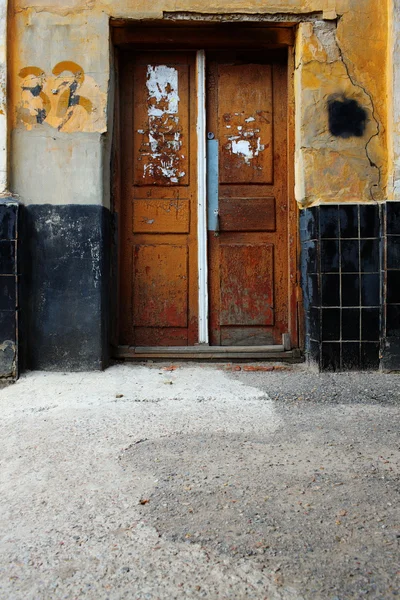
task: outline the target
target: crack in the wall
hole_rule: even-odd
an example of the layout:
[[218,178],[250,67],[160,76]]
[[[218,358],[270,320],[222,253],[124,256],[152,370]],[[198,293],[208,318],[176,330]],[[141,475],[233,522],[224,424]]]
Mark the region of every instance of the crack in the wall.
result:
[[304,13],[276,12],[266,13],[207,13],[184,11],[163,11],[163,19],[177,21],[198,21],[221,22],[262,22],[271,23],[278,22],[291,23],[312,22],[323,19],[323,12],[319,11]]
[[45,13],[65,17],[70,16],[74,16],[85,13],[93,11],[94,5],[87,5],[86,7],[78,8],[72,8],[65,9],[54,7],[44,7],[32,6],[17,8],[14,9],[14,15],[20,15],[26,13],[32,13],[41,14]]
[[[369,193],[371,200],[377,201],[376,195],[376,191],[380,189],[382,181],[382,167],[375,162],[371,154],[370,145],[373,139],[379,137],[381,133],[381,125],[376,114],[372,95],[362,84],[358,83],[351,73],[342,49],[337,38],[337,26],[340,15],[334,22],[324,20],[311,24],[307,34],[305,33],[306,38],[312,38],[316,39],[320,48],[316,48],[311,59],[304,55],[296,57],[295,64],[295,71],[313,64],[318,65],[332,65],[335,63],[343,65],[348,80],[354,88],[361,90],[370,103],[371,122],[375,124],[376,130],[365,143],[364,148],[366,158],[371,169],[375,169],[377,174],[377,181],[374,177],[369,186]],[[299,149],[310,149],[310,147],[301,145]]]
[[344,57],[342,49],[336,35],[335,38],[336,43],[340,59],[346,71],[348,77],[353,86],[362,90],[369,99],[371,104],[372,110],[371,110],[373,119],[375,122],[377,129],[376,133],[370,136],[369,140],[365,143],[365,150],[366,156],[371,167],[377,169],[378,175],[378,183],[371,183],[370,192],[371,198],[374,202],[375,200],[373,188],[379,188],[382,180],[382,166],[377,165],[372,159],[369,152],[369,146],[372,140],[380,135],[381,131],[380,122],[376,116],[374,102],[371,93],[363,86],[355,80],[353,76],[351,75],[349,67]]

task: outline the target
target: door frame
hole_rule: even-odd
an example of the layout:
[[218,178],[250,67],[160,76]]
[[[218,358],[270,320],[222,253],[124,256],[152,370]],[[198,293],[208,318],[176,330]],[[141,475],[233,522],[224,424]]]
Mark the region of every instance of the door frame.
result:
[[197,237],[198,263],[198,344],[209,344],[209,303],[208,280],[208,256],[207,233],[207,160],[206,129],[206,62],[205,49],[196,50],[197,102],[197,122],[196,126],[197,136],[197,224],[198,235]]
[[[197,22],[157,22],[153,21],[136,23],[111,20],[111,34],[114,51],[114,78],[115,86],[111,181],[111,210],[114,215],[115,230],[113,254],[113,271],[114,293],[111,302],[111,312],[114,316],[111,325],[111,343],[113,356],[123,358],[142,357],[131,348],[124,350],[118,346],[120,293],[120,241],[118,233],[118,217],[121,212],[122,192],[122,174],[119,154],[121,146],[121,106],[119,78],[119,50],[155,50],[159,51],[178,50],[196,50],[196,72],[198,109],[196,128],[197,132],[198,216],[197,224],[198,240],[198,300],[199,330],[198,350],[203,347],[198,357],[210,358],[207,350],[209,339],[209,300],[208,293],[206,174],[206,137],[201,132],[206,133],[206,91],[205,86],[206,78],[205,51],[212,50],[241,49],[246,50],[272,50],[285,48],[287,52],[288,101],[287,106],[287,188],[288,205],[289,283],[288,317],[291,348],[298,352],[304,348],[303,322],[304,316],[301,291],[299,265],[300,245],[298,226],[299,211],[294,195],[295,172],[294,163],[295,135],[294,84],[294,57],[295,27],[286,23],[269,26],[264,23],[215,24]],[[170,356],[174,355],[172,346],[166,354]],[[194,358],[198,346],[194,346],[192,352]]]

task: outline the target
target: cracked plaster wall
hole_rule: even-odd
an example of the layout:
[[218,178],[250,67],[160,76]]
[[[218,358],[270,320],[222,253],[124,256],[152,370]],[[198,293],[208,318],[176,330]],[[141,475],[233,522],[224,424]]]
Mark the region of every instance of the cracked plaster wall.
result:
[[389,67],[388,88],[389,110],[389,116],[392,126],[389,131],[389,173],[388,198],[391,200],[400,201],[400,0],[392,0],[389,4],[390,8],[389,21],[390,19],[388,57]]
[[[109,18],[158,19],[173,12],[220,14],[239,13],[274,18],[274,13],[285,15],[319,13],[320,20],[299,24],[296,47],[295,93],[296,105],[296,198],[301,206],[324,202],[366,202],[385,199],[387,179],[386,104],[386,73],[388,19],[386,2],[369,0],[241,0],[146,0],[11,0],[11,117],[12,138],[11,191],[18,194],[25,203],[56,203],[109,204],[107,171],[109,160],[110,116],[110,62]],[[367,112],[367,127],[363,137],[336,138],[329,133],[327,103],[331,94],[341,94],[356,100]],[[66,77],[77,81],[80,97],[70,115],[63,108],[64,89],[60,86]],[[57,75],[57,65],[68,62],[79,67],[69,69]],[[38,70],[32,72],[23,69],[33,66]],[[34,121],[39,113],[41,122]]]
[[8,141],[6,99],[7,95],[7,35],[7,20],[6,16],[7,12],[7,0],[0,0],[0,194],[6,192],[7,188],[7,143]]
[[[386,161],[384,116],[385,112],[384,80],[381,94],[373,94],[365,76],[361,78],[341,40],[339,22],[320,21],[300,24],[297,38],[295,82],[296,112],[296,199],[303,207],[322,202],[354,202],[385,200]],[[344,138],[332,135],[329,129],[327,106],[330,99],[335,97],[355,100],[365,111],[367,116],[366,129],[362,136]],[[372,62],[366,51],[362,59],[367,68]],[[382,41],[381,56],[385,56],[386,44]]]

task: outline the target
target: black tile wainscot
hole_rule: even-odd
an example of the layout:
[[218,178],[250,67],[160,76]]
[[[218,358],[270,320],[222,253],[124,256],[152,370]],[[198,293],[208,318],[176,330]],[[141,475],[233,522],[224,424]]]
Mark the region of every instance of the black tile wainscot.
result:
[[[314,207],[300,211],[301,252],[301,269],[305,316],[305,350],[308,361],[327,371],[352,370],[377,370],[381,364],[381,347],[383,343],[383,293],[384,271],[382,227],[385,205],[342,205],[335,204]],[[400,329],[398,318],[400,309],[400,206],[398,204],[399,213],[392,217],[392,223],[399,224],[397,235],[393,233],[391,245],[393,270],[388,273],[388,298],[391,290],[390,316],[394,338],[399,340]],[[396,354],[400,357],[400,343]],[[396,333],[394,322],[399,329]],[[390,215],[397,211],[389,210]]]
[[385,206],[385,221],[384,226],[385,242],[384,246],[386,251],[382,275],[385,293],[384,298],[384,317],[383,321],[384,329],[384,340],[382,348],[382,366],[384,370],[400,371],[400,202],[388,202]]
[[18,360],[18,282],[19,278],[18,271],[18,230],[19,204],[12,198],[1,198],[0,203],[0,379],[13,379],[17,378]]

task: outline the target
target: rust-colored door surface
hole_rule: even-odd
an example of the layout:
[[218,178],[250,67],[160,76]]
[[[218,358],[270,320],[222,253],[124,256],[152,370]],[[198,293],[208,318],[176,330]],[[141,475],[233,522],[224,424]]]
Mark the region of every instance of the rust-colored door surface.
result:
[[196,344],[198,337],[197,236],[196,81],[195,52],[130,52],[122,57],[120,65],[121,90],[120,103],[121,120],[120,195],[120,279],[119,344],[135,346],[184,346]]
[[218,141],[218,214],[213,231],[209,231],[210,341],[212,345],[232,346],[282,344],[282,335],[289,332],[289,224],[287,186],[287,68],[284,61],[275,61],[261,53],[238,52],[234,55],[225,52],[208,56],[207,81],[207,121],[208,137]]

